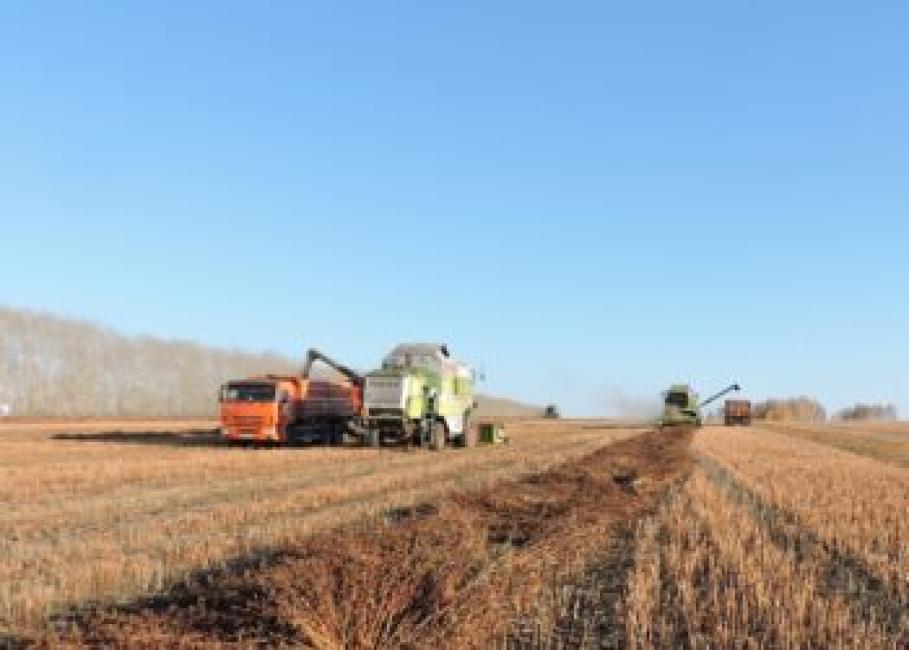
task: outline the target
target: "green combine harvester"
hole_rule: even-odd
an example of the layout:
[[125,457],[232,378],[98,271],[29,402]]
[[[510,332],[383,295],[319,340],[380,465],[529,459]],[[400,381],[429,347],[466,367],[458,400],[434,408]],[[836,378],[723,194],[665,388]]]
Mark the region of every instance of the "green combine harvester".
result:
[[681,426],[689,426],[700,427],[702,424],[701,409],[712,402],[733,391],[739,391],[741,387],[737,384],[732,384],[699,404],[697,393],[687,384],[674,384],[664,394],[664,408],[659,423],[660,427]]
[[415,343],[398,345],[384,358],[381,369],[367,373],[364,380],[362,429],[365,441],[370,446],[378,446],[384,443],[401,443],[427,447],[438,451],[448,445],[463,447],[474,446],[477,434],[469,422],[474,403],[473,371],[467,366],[454,360],[444,344]]

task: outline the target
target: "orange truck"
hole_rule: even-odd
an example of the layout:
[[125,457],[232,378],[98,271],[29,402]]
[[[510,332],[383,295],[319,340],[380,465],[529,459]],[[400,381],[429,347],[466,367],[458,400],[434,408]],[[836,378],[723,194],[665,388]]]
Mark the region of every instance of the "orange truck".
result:
[[[342,444],[350,423],[362,414],[362,376],[316,350],[310,349],[307,354],[306,362],[300,375],[264,375],[241,380],[229,381],[221,386],[219,397],[221,434],[230,444],[275,445],[309,443]],[[315,361],[321,361],[342,375],[343,379],[311,379],[311,371]]]
[[726,426],[732,426],[737,424],[747,426],[751,424],[752,416],[752,406],[750,401],[746,400],[734,400],[730,399],[725,401],[724,406],[724,422]]

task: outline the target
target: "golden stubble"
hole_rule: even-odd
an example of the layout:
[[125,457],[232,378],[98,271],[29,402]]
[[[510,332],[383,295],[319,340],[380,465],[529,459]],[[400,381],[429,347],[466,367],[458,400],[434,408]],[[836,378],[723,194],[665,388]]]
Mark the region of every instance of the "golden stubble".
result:
[[0,493],[5,505],[0,517],[0,627],[14,632],[40,629],[48,618],[72,606],[91,601],[116,602],[159,591],[191,572],[276,547],[306,535],[361,518],[376,516],[391,507],[414,504],[453,490],[477,487],[540,471],[637,433],[631,429],[592,429],[566,423],[510,422],[508,445],[431,453],[426,451],[376,450],[351,447],[262,450],[229,449],[215,445],[113,442],[62,440],[42,431],[4,432],[0,440]]

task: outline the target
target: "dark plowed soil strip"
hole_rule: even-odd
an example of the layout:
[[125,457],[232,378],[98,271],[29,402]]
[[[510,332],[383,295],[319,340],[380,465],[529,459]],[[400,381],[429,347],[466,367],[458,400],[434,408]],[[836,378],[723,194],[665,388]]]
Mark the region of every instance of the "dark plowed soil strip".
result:
[[301,646],[325,648],[485,648],[506,638],[509,624],[534,609],[544,594],[576,577],[609,548],[611,536],[625,523],[653,510],[661,495],[690,469],[689,432],[649,432],[611,445],[584,458],[525,479],[448,497],[425,507],[396,511],[381,519],[310,537],[259,560],[244,560],[214,572],[197,575],[167,593],[123,607],[85,609],[57,622],[55,635],[32,641],[39,645],[101,646],[122,648]]
[[886,633],[909,642],[909,603],[897,590],[887,583],[862,559],[841,548],[834,547],[821,539],[793,513],[767,503],[752,491],[737,481],[731,473],[714,460],[701,455],[698,460],[708,476],[716,485],[725,490],[730,499],[746,508],[765,529],[772,540],[781,550],[792,553],[798,561],[818,561],[824,568],[824,585],[830,594],[839,594],[849,599],[856,621],[883,621]]

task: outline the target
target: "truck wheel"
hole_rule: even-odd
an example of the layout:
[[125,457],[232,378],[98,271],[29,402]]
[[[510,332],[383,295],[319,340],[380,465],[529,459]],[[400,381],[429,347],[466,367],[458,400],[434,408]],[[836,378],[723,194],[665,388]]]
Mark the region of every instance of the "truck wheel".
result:
[[430,425],[429,440],[431,450],[440,451],[445,448],[445,428],[442,422],[435,420]]

